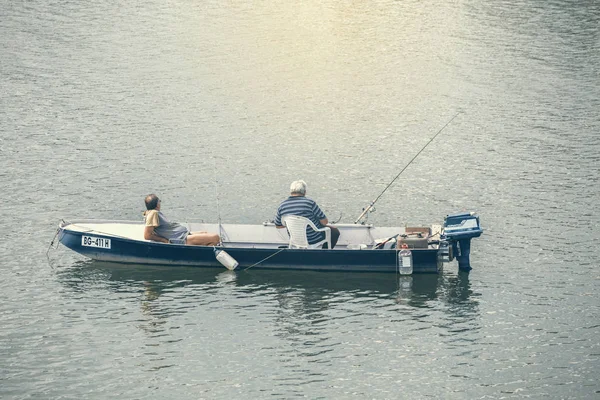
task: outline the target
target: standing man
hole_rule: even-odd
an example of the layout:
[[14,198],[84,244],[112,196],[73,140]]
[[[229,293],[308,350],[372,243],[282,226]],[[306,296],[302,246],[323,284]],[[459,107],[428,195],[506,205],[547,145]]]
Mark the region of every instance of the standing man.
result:
[[160,210],[161,206],[161,201],[155,194],[151,194],[145,197],[145,203],[147,210],[144,214],[145,222],[144,239],[166,243],[194,245],[215,246],[219,244],[220,238],[218,234],[203,232],[190,232],[187,228],[180,224],[168,221],[164,216]]
[[[290,196],[279,205],[274,221],[277,228],[284,228],[281,219],[283,215],[289,214],[301,216],[310,219],[319,229],[328,226],[331,230],[331,242],[332,248],[334,248],[340,235],[339,229],[328,224],[328,220],[326,216],[316,203],[315,201],[309,198],[305,197],[307,186],[306,182],[302,180],[298,180],[291,183],[290,188]],[[317,232],[307,226],[307,237],[309,244],[317,243],[325,238],[325,232]],[[323,248],[327,248],[327,243],[324,243]]]

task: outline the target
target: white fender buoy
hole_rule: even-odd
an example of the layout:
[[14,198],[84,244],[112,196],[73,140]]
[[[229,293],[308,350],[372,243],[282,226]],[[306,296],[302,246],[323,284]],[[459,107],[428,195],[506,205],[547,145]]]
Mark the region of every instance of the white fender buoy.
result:
[[233,271],[239,264],[234,258],[230,256],[227,252],[223,250],[219,250],[215,249],[215,255],[217,260],[224,266],[229,270]]

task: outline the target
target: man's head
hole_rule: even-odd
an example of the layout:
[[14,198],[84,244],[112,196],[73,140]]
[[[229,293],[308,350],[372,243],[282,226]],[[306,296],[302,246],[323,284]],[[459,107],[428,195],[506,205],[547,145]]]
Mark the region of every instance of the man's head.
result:
[[305,196],[306,192],[307,186],[306,182],[302,180],[299,180],[292,182],[290,186],[290,194],[296,196]]
[[147,210],[152,210],[157,209],[158,206],[159,208],[160,203],[160,199],[154,194],[150,194],[146,196],[145,201],[146,206]]

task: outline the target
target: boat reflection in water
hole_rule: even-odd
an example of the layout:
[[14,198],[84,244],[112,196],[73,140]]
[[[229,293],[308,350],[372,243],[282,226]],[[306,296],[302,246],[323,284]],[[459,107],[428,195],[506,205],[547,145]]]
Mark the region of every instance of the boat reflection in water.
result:
[[109,292],[130,293],[138,295],[142,292],[144,301],[151,302],[157,299],[167,291],[171,296],[179,290],[177,297],[188,298],[211,294],[221,297],[226,296],[225,289],[238,291],[231,296],[252,297],[277,293],[289,293],[293,292],[303,298],[306,304],[315,304],[334,295],[347,296],[351,299],[370,297],[393,300],[399,304],[417,308],[428,307],[430,302],[434,300],[455,304],[471,302],[473,294],[467,273],[430,275],[420,274],[409,276],[385,273],[328,273],[309,271],[292,271],[247,270],[231,271],[220,268],[195,268],[122,264],[87,260],[77,262],[72,267],[57,268],[57,276],[61,283],[75,291],[84,291],[89,288],[96,290],[103,287]]
[[[246,327],[259,331],[265,322],[271,321],[273,334],[288,341],[327,338],[332,324],[343,323],[369,330],[374,321],[384,320],[393,325],[400,324],[411,330],[414,325],[431,324],[431,320],[444,321],[440,324],[449,332],[465,324],[474,330],[478,306],[468,279],[469,274],[417,274],[412,276],[384,273],[329,273],[309,271],[290,271],[249,270],[229,271],[224,268],[207,268],[131,265],[86,260],[55,270],[59,282],[78,299],[89,297],[107,299],[99,304],[106,304],[107,310],[97,310],[102,315],[118,313],[125,316],[125,323],[133,324],[146,334],[152,346],[159,345],[179,327],[198,323],[219,314],[218,326],[235,331],[241,320]],[[137,308],[139,313],[131,312]]]

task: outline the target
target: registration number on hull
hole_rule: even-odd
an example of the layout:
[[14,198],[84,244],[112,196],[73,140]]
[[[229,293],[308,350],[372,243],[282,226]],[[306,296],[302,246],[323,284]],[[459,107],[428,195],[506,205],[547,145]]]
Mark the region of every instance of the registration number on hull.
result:
[[106,249],[111,249],[111,239],[100,238],[96,237],[82,235],[82,246],[91,247],[101,248]]

